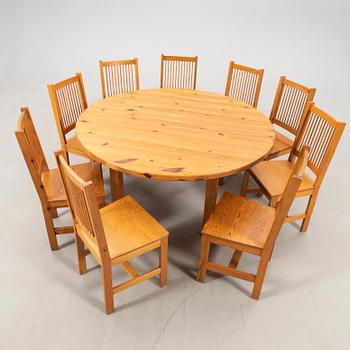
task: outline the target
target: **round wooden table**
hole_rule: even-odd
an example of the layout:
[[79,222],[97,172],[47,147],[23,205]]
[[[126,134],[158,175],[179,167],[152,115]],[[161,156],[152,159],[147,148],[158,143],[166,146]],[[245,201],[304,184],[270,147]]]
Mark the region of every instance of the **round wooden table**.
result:
[[208,218],[216,202],[219,178],[239,172],[250,167],[265,157],[273,146],[275,133],[271,123],[262,113],[246,104],[218,94],[200,91],[169,89],[149,89],[114,96],[100,101],[92,105],[83,112],[76,125],[77,136],[91,158],[110,168],[112,196],[114,200],[124,196],[123,181],[123,173],[157,180],[178,181],[201,180],[207,181],[204,211],[204,221]]

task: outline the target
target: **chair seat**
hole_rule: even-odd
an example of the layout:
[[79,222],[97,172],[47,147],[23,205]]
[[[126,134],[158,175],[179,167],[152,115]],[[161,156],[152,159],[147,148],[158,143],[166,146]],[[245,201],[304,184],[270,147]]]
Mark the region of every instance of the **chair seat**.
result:
[[82,156],[89,158],[87,154],[85,149],[77,137],[78,136],[74,136],[68,139],[67,140],[66,146],[67,152]]
[[275,141],[273,146],[267,158],[270,159],[277,157],[284,154],[288,154],[290,151],[293,145],[293,141],[284,135],[276,131],[275,134]]
[[[267,193],[272,197],[281,196],[284,190],[292,171],[294,163],[287,160],[274,160],[270,161],[263,161],[252,167],[249,171],[251,175],[258,183],[264,190],[266,194]],[[297,193],[297,196],[303,196],[312,193],[314,186],[314,181],[306,174],[303,175],[303,180]]]
[[203,234],[220,239],[245,245],[257,248],[263,248],[275,218],[275,209],[249,199],[229,193],[225,192],[222,196],[202,230]]
[[137,201],[130,196],[126,196],[120,199],[101,209],[100,208],[101,217],[105,233],[110,256],[111,259],[118,257],[136,250],[154,242],[159,241],[162,237],[166,237],[168,233]]
[[[42,181],[43,185],[48,197],[50,204],[55,207],[67,207],[68,205],[66,194],[64,188],[58,167],[45,172],[42,175]],[[70,166],[77,174],[80,177],[85,181],[89,181],[90,180],[94,182],[96,187],[96,192],[98,199],[103,199],[105,196],[103,180],[101,168],[101,164],[94,162],[90,162],[88,163],[78,164]]]

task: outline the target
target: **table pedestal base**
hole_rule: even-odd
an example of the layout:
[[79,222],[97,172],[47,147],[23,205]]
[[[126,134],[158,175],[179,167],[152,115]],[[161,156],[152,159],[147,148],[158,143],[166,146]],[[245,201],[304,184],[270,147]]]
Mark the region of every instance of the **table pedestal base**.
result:
[[[207,180],[206,187],[205,199],[203,219],[203,225],[205,224],[214,208],[216,204],[217,194],[219,182],[219,179],[210,179],[212,180]],[[110,169],[110,182],[112,197],[112,201],[118,200],[124,196],[124,188],[123,173],[112,169]]]
[[207,180],[206,188],[205,201],[203,219],[203,226],[205,223],[208,219],[216,204],[218,186],[219,184],[219,179],[210,179],[212,180]]
[[123,173],[120,172],[112,169],[110,169],[110,182],[112,197],[112,201],[118,200],[124,196],[124,188]]

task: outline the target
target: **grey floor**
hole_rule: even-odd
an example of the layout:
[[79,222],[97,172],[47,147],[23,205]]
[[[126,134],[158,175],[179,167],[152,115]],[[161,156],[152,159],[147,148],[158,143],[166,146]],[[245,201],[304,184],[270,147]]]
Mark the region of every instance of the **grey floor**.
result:
[[[165,289],[159,289],[155,278],[116,295],[117,312],[109,316],[104,314],[100,270],[89,257],[89,272],[83,276],[78,275],[72,236],[60,238],[61,249],[53,254],[49,249],[39,202],[14,136],[20,106],[30,107],[49,163],[54,166],[52,152],[59,144],[46,86],[82,70],[90,104],[101,98],[97,60],[139,57],[142,88],[158,86],[160,53],[196,55],[200,56],[198,89],[223,92],[229,60],[266,69],[258,108],[268,115],[279,76],[284,75],[303,84],[317,88],[316,103],[340,120],[349,121],[349,41],[347,36],[350,30],[348,18],[350,6],[347,1],[283,1],[246,2],[230,1],[216,2],[196,1],[122,3],[89,1],[74,4],[63,1],[0,1],[0,116],[1,193],[0,274],[0,349],[201,349],[346,350],[350,348],[350,237],[349,134],[346,130],[323,184],[308,232],[301,235],[296,224],[284,224],[271,260],[260,300],[256,301],[249,298],[252,284],[210,273],[205,284],[199,284],[195,278],[197,267],[204,193],[204,182],[179,183],[157,182],[130,177],[126,177],[126,192],[132,195],[170,231],[169,260],[169,282]],[[227,179],[220,191],[239,191],[241,173]],[[135,265],[142,270],[156,264],[156,256],[151,254],[135,260]],[[258,262],[254,257],[243,256],[240,267],[254,273]],[[212,258],[225,263],[230,257],[230,250],[218,248],[213,251]],[[69,211],[63,210],[58,221],[64,224],[70,222]],[[305,200],[297,200],[292,211],[302,210]],[[114,279],[119,281],[126,277],[123,271],[115,270]]]

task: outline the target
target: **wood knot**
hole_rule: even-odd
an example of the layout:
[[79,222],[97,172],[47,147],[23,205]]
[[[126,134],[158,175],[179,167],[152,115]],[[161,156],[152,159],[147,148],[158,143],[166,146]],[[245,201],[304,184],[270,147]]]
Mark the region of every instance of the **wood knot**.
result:
[[137,160],[137,158],[130,158],[126,159],[123,159],[114,161],[114,163],[122,164],[132,162]]
[[180,172],[185,168],[181,167],[176,167],[178,168],[167,168],[162,170],[162,171],[167,172],[176,173]]

